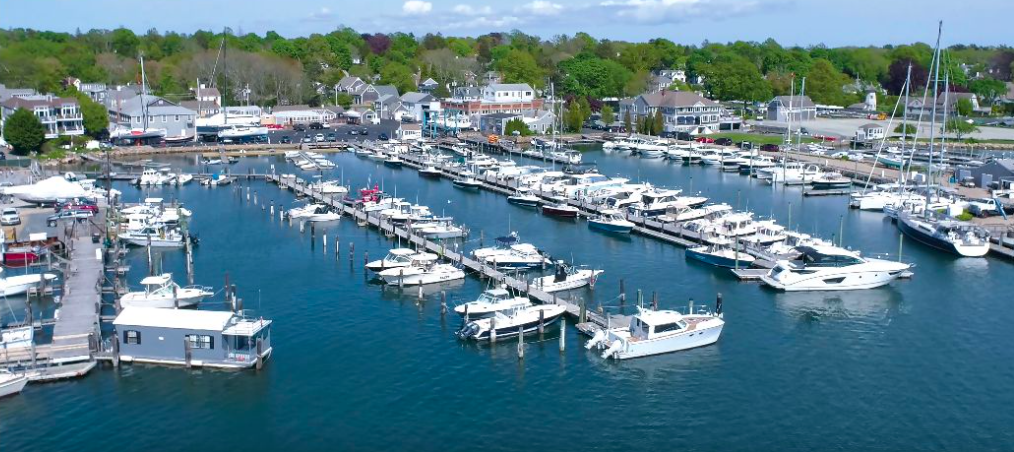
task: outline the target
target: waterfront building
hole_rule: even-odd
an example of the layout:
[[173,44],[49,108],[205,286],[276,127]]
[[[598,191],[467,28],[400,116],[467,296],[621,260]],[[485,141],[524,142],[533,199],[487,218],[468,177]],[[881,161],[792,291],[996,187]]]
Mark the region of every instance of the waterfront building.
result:
[[45,136],[48,140],[62,135],[71,136],[84,134],[83,118],[77,98],[59,97],[49,94],[12,97],[0,103],[0,129],[8,116],[9,118],[17,109],[22,108],[34,114],[45,128]]
[[402,95],[400,98],[401,103],[405,110],[405,116],[416,122],[421,122],[428,111],[440,111],[440,102],[431,94],[423,92],[410,92]]
[[767,114],[765,119],[780,122],[797,122],[816,119],[817,115],[817,105],[807,96],[777,96],[768,103]]
[[494,83],[481,88],[479,97],[474,97],[474,88],[456,89],[454,94],[462,94],[469,97],[452,97],[441,102],[441,107],[446,110],[451,110],[468,116],[473,123],[478,123],[480,116],[499,113],[520,114],[530,115],[541,109],[544,104],[543,99],[537,98],[533,88],[529,85],[524,83],[516,84],[504,84]]
[[211,311],[138,307],[127,307],[122,310],[113,323],[119,346],[120,359],[125,362],[131,362],[176,365],[191,365],[207,367],[232,368],[249,368],[254,366],[258,359],[267,359],[272,352],[270,328],[272,320],[244,318],[228,311]]
[[887,135],[884,126],[874,123],[868,123],[859,127],[855,133],[855,141],[866,143],[878,140],[882,140]]
[[693,92],[687,92],[663,90],[657,93],[646,93],[632,99],[625,99],[620,101],[620,107],[619,118],[624,118],[629,111],[632,122],[637,122],[640,117],[646,120],[652,120],[657,112],[661,112],[663,119],[663,132],[670,133],[686,132],[693,134],[711,133],[717,131],[720,125],[722,108],[718,103]]
[[135,95],[131,96],[132,92],[121,90],[109,94],[114,94],[107,99],[111,133],[114,128],[129,130],[163,130],[165,139],[186,139],[193,138],[196,132],[196,124],[197,112],[157,96],[151,95]]

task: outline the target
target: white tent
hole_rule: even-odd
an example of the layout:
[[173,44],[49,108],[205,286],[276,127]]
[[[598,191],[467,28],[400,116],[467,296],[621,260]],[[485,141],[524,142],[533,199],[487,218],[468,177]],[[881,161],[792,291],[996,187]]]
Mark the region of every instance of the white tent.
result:
[[3,189],[3,193],[12,195],[24,201],[37,204],[54,202],[58,199],[65,199],[79,197],[86,197],[89,193],[77,182],[71,182],[60,176],[55,176],[38,182],[34,184],[9,187]]

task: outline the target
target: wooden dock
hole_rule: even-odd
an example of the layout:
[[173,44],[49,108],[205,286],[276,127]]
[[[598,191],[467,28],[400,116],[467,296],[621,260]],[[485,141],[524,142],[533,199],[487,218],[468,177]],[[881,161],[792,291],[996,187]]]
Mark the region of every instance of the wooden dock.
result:
[[446,261],[457,264],[476,275],[502,282],[513,290],[527,294],[533,301],[546,304],[559,304],[565,306],[569,314],[578,319],[578,323],[588,323],[587,329],[602,328],[610,324],[625,324],[627,321],[625,316],[603,314],[588,308],[584,299],[577,300],[561,297],[554,293],[548,293],[531,286],[529,281],[500,271],[493,267],[469,258],[457,249],[449,249],[445,242],[437,242],[418,235],[412,234],[410,229],[403,228],[345,204],[339,199],[331,195],[325,195],[310,188],[308,183],[302,179],[269,177],[269,181],[276,183],[281,187],[311,199],[315,202],[327,204],[348,216],[356,220],[358,224],[377,229],[390,238],[403,240],[415,247],[436,254]]

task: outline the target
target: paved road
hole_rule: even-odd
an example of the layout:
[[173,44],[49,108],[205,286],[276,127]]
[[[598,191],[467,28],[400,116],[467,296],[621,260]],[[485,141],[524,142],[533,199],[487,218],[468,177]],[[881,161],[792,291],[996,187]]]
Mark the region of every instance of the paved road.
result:
[[[293,143],[298,143],[306,136],[314,137],[318,133],[322,134],[326,137],[330,133],[335,133],[337,141],[342,142],[347,142],[367,140],[377,140],[379,135],[382,133],[386,134],[389,138],[395,138],[396,132],[400,124],[397,121],[384,120],[379,124],[375,125],[371,124],[363,125],[349,125],[345,124],[335,125],[330,128],[321,130],[308,130],[300,132],[289,129],[277,130],[269,130],[269,139],[271,143],[278,143],[283,137],[287,136],[291,139]],[[360,132],[365,129],[368,133],[365,135],[360,134],[352,135],[350,132],[354,130]]]

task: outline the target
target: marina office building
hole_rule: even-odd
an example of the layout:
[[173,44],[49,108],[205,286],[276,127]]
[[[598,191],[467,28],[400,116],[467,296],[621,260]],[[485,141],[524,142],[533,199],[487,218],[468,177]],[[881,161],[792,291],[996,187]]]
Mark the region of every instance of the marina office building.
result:
[[663,119],[663,131],[671,133],[686,132],[693,134],[705,134],[718,131],[720,127],[722,107],[718,103],[693,92],[663,90],[659,92],[643,94],[633,99],[624,99],[619,102],[619,118],[624,118],[629,112],[632,122],[637,122],[641,118],[648,120],[652,120],[657,112],[661,112]]

